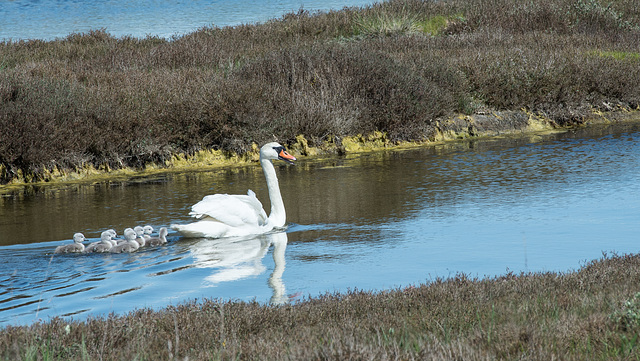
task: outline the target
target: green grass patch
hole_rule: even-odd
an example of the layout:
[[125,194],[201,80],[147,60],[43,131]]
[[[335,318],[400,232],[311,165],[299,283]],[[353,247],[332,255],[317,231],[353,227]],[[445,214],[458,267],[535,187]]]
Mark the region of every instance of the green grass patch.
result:
[[378,13],[380,14],[365,16],[358,16],[355,23],[355,29],[354,33],[357,35],[369,35],[384,36],[399,35],[416,34],[421,33],[425,30],[422,25],[417,19],[416,17],[408,15],[396,15],[385,13]]
[[597,56],[605,58],[611,58],[616,60],[625,61],[636,61],[640,60],[640,53],[636,52],[614,51],[603,51],[599,50],[594,52]]
[[459,26],[465,23],[466,20],[462,14],[458,14],[452,16],[438,15],[432,16],[422,21],[419,21],[418,23],[424,33],[430,35],[435,36],[442,35],[444,31],[450,27],[455,26]]

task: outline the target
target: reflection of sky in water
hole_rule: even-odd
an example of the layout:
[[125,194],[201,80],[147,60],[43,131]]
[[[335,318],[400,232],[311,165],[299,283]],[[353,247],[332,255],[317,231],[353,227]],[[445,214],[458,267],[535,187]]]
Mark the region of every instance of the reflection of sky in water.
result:
[[166,246],[146,248],[131,254],[79,254],[51,255],[50,243],[0,248],[0,257],[6,261],[0,268],[0,327],[7,324],[23,324],[55,316],[68,316],[80,319],[90,316],[105,315],[112,312],[123,313],[136,309],[151,308],[155,309],[196,299],[208,298],[251,300],[280,304],[289,302],[283,277],[285,269],[285,253],[287,246],[287,233],[277,232],[258,236],[221,240],[204,239],[182,240],[172,237]]
[[[603,252],[631,253],[637,251],[638,232],[640,228],[640,153],[638,149],[640,132],[595,138],[571,139],[520,145],[515,147],[451,153],[434,156],[425,152],[405,153],[402,161],[381,162],[387,173],[395,175],[398,183],[404,182],[402,174],[414,173],[409,184],[401,186],[411,192],[402,205],[387,209],[387,217],[378,220],[354,219],[357,225],[327,224],[324,230],[295,224],[289,231],[290,246],[287,251],[287,272],[292,275],[304,268],[311,285],[315,282],[324,283],[327,291],[349,289],[382,289],[423,282],[440,277],[449,277],[461,272],[474,277],[493,276],[511,272],[567,271],[577,269],[589,261],[601,257]],[[395,193],[393,182],[381,187],[376,197],[384,199],[386,194]],[[287,281],[287,288],[312,293],[313,286],[300,285]],[[364,174],[362,178],[381,178]]]
[[295,0],[265,1],[245,0],[241,1],[229,0],[205,0],[183,1],[158,0],[154,1],[121,0],[101,1],[72,1],[50,0],[30,1],[24,0],[6,1],[0,1],[0,39],[50,39],[64,37],[72,33],[104,28],[114,36],[131,35],[135,37],[143,37],[150,35],[169,38],[174,35],[183,35],[205,26],[226,26],[265,21],[302,8],[309,11],[335,9],[339,10],[345,6],[365,6],[374,1],[354,0],[319,0],[303,1]]
[[233,240],[183,240],[172,233],[166,246],[120,255],[50,255],[56,245],[67,243],[76,229],[96,238],[103,228],[122,229],[135,223],[148,222],[157,228],[168,223],[188,223],[189,206],[211,193],[244,193],[251,187],[264,202],[267,198],[263,175],[258,166],[219,169],[214,171],[166,174],[119,183],[43,187],[34,193],[0,195],[0,308],[0,324],[32,321],[54,315],[73,315],[77,318],[112,312],[124,313],[137,308],[158,308],[204,298],[280,303],[348,289],[377,290],[410,285],[462,273],[472,276],[497,275],[510,271],[569,271],[608,252],[636,253],[640,218],[640,125],[634,125],[629,132],[603,136],[563,134],[543,142],[529,143],[526,138],[511,143],[486,141],[452,144],[453,148],[441,153],[430,147],[412,150],[369,153],[330,159],[300,159],[295,166],[279,165],[277,170],[290,224],[286,232]]

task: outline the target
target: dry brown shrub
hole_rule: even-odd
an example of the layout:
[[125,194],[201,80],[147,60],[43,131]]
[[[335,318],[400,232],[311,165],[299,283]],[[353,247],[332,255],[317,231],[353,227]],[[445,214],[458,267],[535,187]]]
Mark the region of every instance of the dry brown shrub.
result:
[[[640,12],[634,2],[620,0],[607,5],[594,0],[550,0],[517,3],[505,0],[389,1],[322,14],[301,10],[261,24],[219,28],[209,26],[175,39],[115,37],[100,29],[54,41],[24,41],[0,43],[0,162],[3,166],[2,184],[20,175],[27,179],[41,179],[53,167],[71,169],[89,164],[114,168],[162,161],[177,153],[189,153],[209,147],[243,154],[252,144],[276,139],[286,143],[302,133],[313,144],[337,136],[384,131],[390,140],[422,139],[433,135],[432,121],[455,114],[491,110],[519,111],[523,108],[546,115],[560,125],[579,123],[590,109],[610,110],[640,107],[639,68]],[[410,18],[414,30],[364,35],[357,26],[362,19],[391,21]],[[439,17],[448,20],[445,29],[436,37],[415,30]]]

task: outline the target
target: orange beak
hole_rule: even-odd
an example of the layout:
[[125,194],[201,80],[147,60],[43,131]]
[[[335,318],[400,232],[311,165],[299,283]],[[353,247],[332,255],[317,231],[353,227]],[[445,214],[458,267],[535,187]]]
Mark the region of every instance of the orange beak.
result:
[[282,149],[278,154],[279,158],[280,159],[285,161],[290,164],[295,164],[292,162],[296,160],[296,158],[294,157],[285,151],[287,150]]

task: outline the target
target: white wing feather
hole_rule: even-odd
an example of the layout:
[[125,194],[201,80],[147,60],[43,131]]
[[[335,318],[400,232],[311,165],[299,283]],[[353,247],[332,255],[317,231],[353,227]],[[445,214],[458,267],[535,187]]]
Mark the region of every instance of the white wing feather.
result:
[[260,202],[253,191],[249,190],[247,195],[240,195],[218,194],[206,196],[199,202],[192,206],[192,211],[188,214],[197,219],[201,219],[209,217],[216,221],[226,224],[233,227],[239,227],[251,225],[259,226],[263,226],[266,222],[268,218]]

